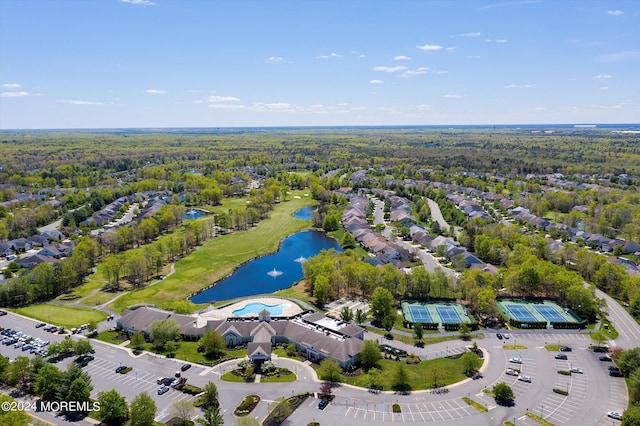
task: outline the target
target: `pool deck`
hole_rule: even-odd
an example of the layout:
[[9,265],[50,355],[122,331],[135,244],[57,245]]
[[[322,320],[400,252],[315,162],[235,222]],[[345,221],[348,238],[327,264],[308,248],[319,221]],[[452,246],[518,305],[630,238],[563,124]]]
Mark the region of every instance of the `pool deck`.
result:
[[[278,298],[258,297],[257,298],[245,299],[227,306],[225,306],[219,309],[212,309],[199,315],[202,317],[209,319],[224,319],[235,316],[231,313],[236,310],[241,309],[245,306],[252,303],[262,303],[266,305],[275,305],[286,304],[290,306],[284,307],[281,316],[293,316],[303,312],[302,308],[292,301]],[[257,312],[256,314],[248,314],[244,316],[257,316]]]

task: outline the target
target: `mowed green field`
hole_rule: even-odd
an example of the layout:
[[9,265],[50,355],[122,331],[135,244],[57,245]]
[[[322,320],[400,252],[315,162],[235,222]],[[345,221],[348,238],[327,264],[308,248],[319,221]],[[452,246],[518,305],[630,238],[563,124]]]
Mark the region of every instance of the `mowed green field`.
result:
[[309,228],[310,221],[295,218],[291,215],[301,208],[315,203],[310,196],[304,196],[304,191],[294,191],[288,200],[277,205],[271,213],[269,218],[262,221],[253,229],[236,232],[214,238],[206,242],[198,250],[176,262],[175,273],[158,283],[124,295],[109,306],[119,312],[129,306],[140,303],[148,303],[167,308],[172,301],[184,299],[232,273],[238,266],[256,257],[276,251],[282,239],[294,233]]
[[61,305],[53,304],[37,304],[24,307],[13,309],[14,312],[40,321],[55,325],[59,327],[72,328],[94,321],[100,322],[106,319],[108,315],[106,312],[98,310],[76,306]]

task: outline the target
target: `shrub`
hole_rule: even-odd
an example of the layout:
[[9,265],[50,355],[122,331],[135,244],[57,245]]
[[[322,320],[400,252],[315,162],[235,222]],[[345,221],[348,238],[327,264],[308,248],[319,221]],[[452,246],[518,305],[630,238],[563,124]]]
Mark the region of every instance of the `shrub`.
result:
[[399,404],[395,403],[394,403],[392,407],[393,413],[401,413],[401,409]]
[[553,392],[560,394],[565,396],[568,395],[568,391],[556,388],[553,388]]
[[235,407],[234,414],[239,416],[243,416],[247,415],[256,407],[260,400],[260,397],[257,395],[246,395],[243,399],[238,407]]

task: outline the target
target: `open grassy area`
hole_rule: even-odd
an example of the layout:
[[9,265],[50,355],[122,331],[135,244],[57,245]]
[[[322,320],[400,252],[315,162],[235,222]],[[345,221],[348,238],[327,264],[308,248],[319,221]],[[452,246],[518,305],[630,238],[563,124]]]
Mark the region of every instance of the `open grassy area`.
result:
[[[380,360],[378,364],[382,370],[380,374],[380,383],[384,385],[384,390],[390,390],[394,380],[394,376],[399,364],[403,363],[407,374],[409,384],[412,390],[431,389],[434,383],[434,371],[438,372],[437,383],[440,387],[463,381],[466,377],[463,372],[463,367],[459,359],[445,358],[438,358],[431,360],[423,361],[417,364],[409,365],[402,361]],[[357,376],[344,378],[344,383],[366,388],[369,380],[368,374],[361,374]]]
[[[426,345],[438,343],[448,341],[459,340],[461,339],[459,335],[450,335],[432,336],[425,331],[425,336],[422,340],[423,344]],[[385,343],[393,344],[393,339],[410,345],[414,345],[416,341],[413,336],[408,336],[403,334],[395,333],[392,330],[391,336],[394,338],[390,340],[385,339]],[[370,332],[384,336],[387,334],[385,330],[376,327],[370,326],[365,326],[365,329]],[[414,331],[409,329],[412,333]],[[472,337],[476,337],[475,335]]]
[[236,267],[254,258],[277,250],[280,241],[285,237],[309,227],[309,222],[291,216],[296,210],[314,203],[311,198],[302,196],[303,191],[295,191],[300,198],[290,197],[288,201],[277,204],[269,217],[252,229],[233,233],[217,237],[206,242],[198,250],[176,262],[175,273],[159,283],[124,295],[110,306],[119,312],[131,305],[141,303],[150,303],[162,307],[167,307],[171,301],[184,299],[232,273]]
[[83,324],[88,323],[93,321],[100,322],[106,319],[108,315],[106,312],[98,310],[76,306],[71,306],[52,304],[37,304],[25,307],[13,309],[16,313],[58,326],[69,328],[77,327]]
[[519,344],[504,344],[503,347],[504,350],[525,350],[529,348],[525,345]]
[[309,296],[308,292],[306,290],[306,285],[304,279],[289,288],[280,290],[273,293],[275,296],[288,297],[297,299],[307,303],[313,307],[319,312],[325,312],[321,309],[315,305],[315,299]]
[[526,416],[544,426],[555,426],[555,424],[546,420],[539,416],[529,411],[526,411]]
[[[97,281],[89,281],[84,284],[78,287],[73,289],[69,294],[77,295],[81,297],[85,297],[94,291],[99,289],[106,284],[105,282]],[[60,295],[55,300],[61,301],[61,298],[66,295]]]

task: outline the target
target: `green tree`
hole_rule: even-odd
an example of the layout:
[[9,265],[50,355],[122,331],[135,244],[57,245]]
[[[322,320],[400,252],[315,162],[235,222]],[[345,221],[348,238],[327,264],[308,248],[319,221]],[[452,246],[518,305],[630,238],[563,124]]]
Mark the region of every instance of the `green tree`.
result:
[[8,384],[17,388],[24,392],[29,392],[30,394],[34,381],[34,375],[32,366],[29,358],[25,356],[17,356],[11,364],[6,368],[6,379]]
[[497,384],[493,387],[493,391],[496,402],[500,404],[508,404],[512,402],[514,398],[514,394],[512,388],[503,382]]
[[205,408],[203,414],[203,418],[197,418],[196,422],[203,426],[220,426],[224,424],[224,419],[217,406],[210,406],[212,407]]
[[[0,410],[0,424],[8,426],[28,426],[31,422],[31,417],[23,410]],[[14,399],[7,395],[0,393],[0,404],[9,403],[13,403]]]
[[481,367],[482,363],[479,357],[476,353],[470,351],[465,353],[459,358],[464,370],[464,372],[468,377],[474,374]]
[[171,416],[178,419],[180,425],[189,425],[191,419],[195,413],[195,408],[192,402],[185,400],[178,400],[171,405],[170,412]]
[[59,384],[62,379],[63,373],[54,365],[47,363],[41,367],[36,376],[34,387],[34,393],[43,400],[51,401],[55,399],[56,397]]
[[398,363],[393,376],[392,389],[396,391],[404,392],[410,390],[409,377],[405,365],[402,363]]
[[468,323],[464,322],[462,322],[459,327],[459,330],[458,330],[462,339],[467,339],[469,338],[471,329]]
[[179,336],[179,327],[175,320],[168,318],[167,319],[154,321],[149,328],[150,339],[156,347],[163,348],[168,341],[176,340]]
[[130,419],[131,425],[142,426],[153,426],[157,408],[155,403],[151,397],[145,392],[143,392],[136,397],[131,403],[130,412]]
[[377,321],[381,323],[382,321],[392,310],[393,297],[389,290],[382,287],[377,287],[373,293],[369,302],[373,318]]
[[219,403],[218,396],[219,396],[217,387],[215,383],[210,380],[204,387],[204,391],[200,398],[201,405],[203,408],[218,407]]
[[382,320],[382,326],[385,330],[387,333],[387,335],[390,335],[391,331],[394,327],[397,316],[397,314],[393,311],[391,311],[387,313],[387,314]]
[[368,387],[373,390],[377,390],[381,388],[382,387],[382,383],[381,370],[377,368],[371,368],[368,372]]
[[357,247],[357,243],[353,235],[349,232],[345,232],[345,233],[342,240],[342,245],[343,249],[347,250],[349,249],[353,249]]
[[621,426],[640,426],[640,408],[636,407],[626,410],[623,414],[622,419]]
[[108,425],[121,425],[125,423],[129,415],[129,409],[125,398],[114,389],[102,392],[101,392],[98,398],[100,408],[98,414],[98,418],[104,423]]
[[194,313],[197,306],[191,302],[187,300],[180,300],[172,302],[171,307],[175,314],[184,314],[189,315]]
[[141,331],[136,331],[131,335],[130,342],[134,349],[139,350],[141,350],[144,346],[146,342],[144,335]]
[[[92,390],[91,379],[87,372],[73,364],[72,363],[62,375],[62,379],[59,381],[57,400],[69,400],[68,396],[71,391],[71,385],[78,379],[82,379],[81,381],[86,385],[90,392]],[[76,385],[76,391],[82,391],[79,385]]]
[[90,385],[86,382],[80,377],[78,377],[73,381],[69,387],[69,390],[66,396],[65,400],[70,401],[77,401],[82,403],[85,402],[89,402],[90,398],[91,389]]
[[354,316],[353,312],[349,307],[345,305],[342,309],[340,314],[340,318],[345,322],[349,322],[353,320]]
[[235,420],[234,425],[235,426],[259,426],[261,425],[260,421],[256,418],[248,416],[244,416],[246,417],[239,417]]
[[380,349],[375,341],[371,340],[365,340],[360,353],[360,361],[366,370],[376,366],[378,362],[381,358],[381,353]]
[[359,308],[358,308],[355,313],[355,314],[354,318],[357,324],[361,325],[365,322],[366,322],[368,317],[368,313]]
[[413,324],[414,336],[415,338],[418,346],[422,347],[423,341],[422,343],[423,335],[423,327],[421,323],[415,323]]
[[198,343],[198,347],[202,348],[203,352],[206,357],[218,357],[223,354],[226,347],[226,342],[222,336],[216,331],[212,329],[206,331],[204,335],[200,339]]
[[341,377],[342,369],[339,364],[335,359],[331,358],[326,358],[321,361],[318,370],[318,376],[321,380],[325,380],[334,383],[341,382]]
[[89,353],[93,350],[93,347],[88,339],[80,339],[76,341],[75,342],[73,346],[73,350],[77,355],[81,355]]

